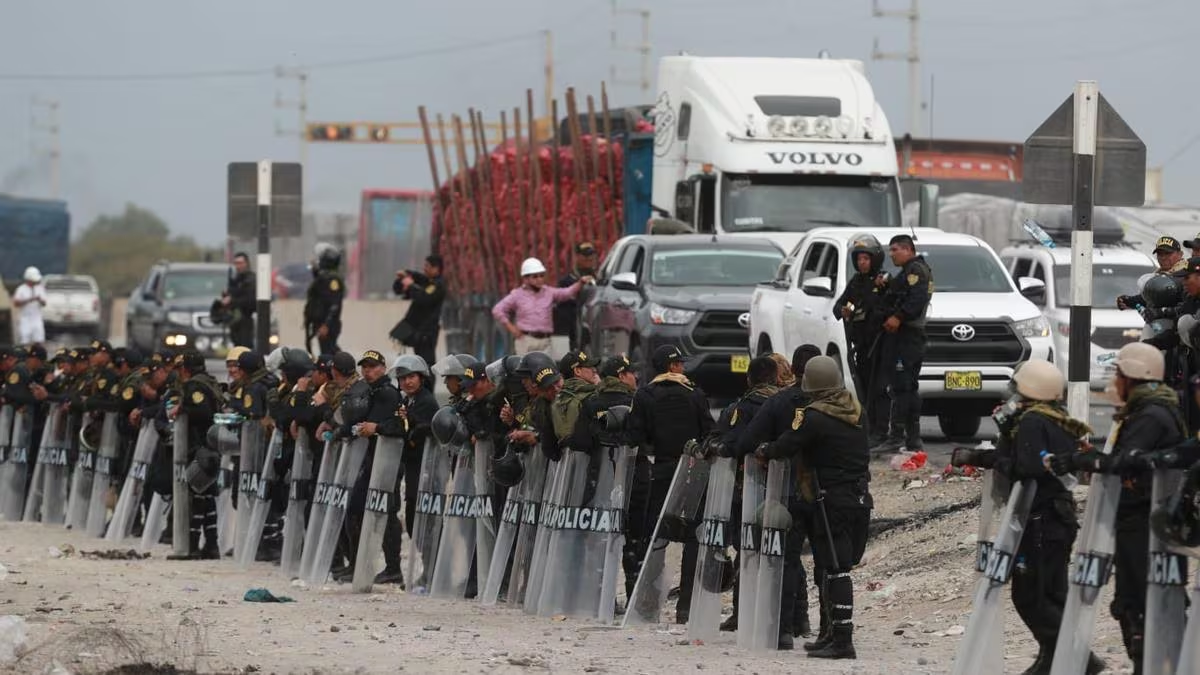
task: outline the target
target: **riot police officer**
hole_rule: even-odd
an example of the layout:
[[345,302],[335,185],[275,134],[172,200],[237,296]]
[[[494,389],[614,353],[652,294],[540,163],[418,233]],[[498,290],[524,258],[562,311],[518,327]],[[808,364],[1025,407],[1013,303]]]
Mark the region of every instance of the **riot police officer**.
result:
[[304,314],[306,333],[306,345],[311,352],[311,340],[314,336],[318,339],[319,353],[332,354],[339,351],[337,340],[342,329],[341,319],[343,300],[345,292],[345,281],[340,275],[341,252],[331,244],[321,243],[315,247],[316,261],[314,267],[314,279],[308,288]]
[[[194,350],[189,350],[178,357],[179,384],[178,397],[170,401],[164,411],[167,421],[173,421],[179,413],[188,414],[187,439],[189,466],[188,473],[191,501],[191,518],[189,536],[191,554],[182,557],[192,559],[220,559],[220,551],[218,547],[216,498],[218,493],[217,478],[220,467],[220,455],[218,449],[208,447],[208,432],[215,414],[221,410],[223,398],[217,381],[207,373],[203,356]],[[199,546],[202,533],[204,541],[203,549]]]
[[227,316],[231,342],[235,346],[250,348],[254,347],[254,314],[256,310],[256,274],[251,270],[248,254],[239,251],[233,258],[234,272],[228,283],[227,288],[217,302]]
[[886,436],[889,404],[886,383],[875,376],[877,369],[875,365],[879,339],[882,334],[880,308],[883,293],[878,281],[884,257],[882,245],[872,235],[861,235],[851,242],[850,257],[856,272],[848,281],[845,289],[833,306],[834,317],[844,322],[848,345],[851,351],[851,364],[858,398],[866,408],[872,445],[883,442]]
[[[393,285],[393,293],[409,300],[410,304],[404,319],[393,330],[392,337],[403,344],[409,346],[429,365],[436,361],[435,351],[438,337],[441,312],[446,296],[445,282],[442,277],[443,259],[438,255],[426,256],[423,273],[408,269],[398,273]],[[425,386],[432,390],[433,378],[425,378]]]
[[871,450],[875,453],[892,453],[904,448],[911,452],[921,450],[923,445],[920,433],[921,401],[919,394],[919,378],[926,346],[925,317],[934,286],[932,271],[922,258],[918,257],[912,236],[901,234],[890,239],[889,251],[892,262],[899,270],[898,274],[886,282],[886,292],[882,302],[882,312],[885,319],[882,325],[881,349],[876,376],[888,382],[891,396],[890,427],[888,439]]

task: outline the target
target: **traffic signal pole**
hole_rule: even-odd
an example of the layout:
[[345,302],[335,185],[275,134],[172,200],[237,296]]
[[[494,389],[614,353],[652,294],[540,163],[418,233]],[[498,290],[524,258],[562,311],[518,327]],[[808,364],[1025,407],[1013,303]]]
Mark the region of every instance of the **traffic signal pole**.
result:
[[271,278],[272,268],[270,250],[272,184],[272,161],[259,161],[258,166],[257,201],[258,229],[258,247],[256,259],[256,339],[257,351],[265,357],[270,351],[271,313]]

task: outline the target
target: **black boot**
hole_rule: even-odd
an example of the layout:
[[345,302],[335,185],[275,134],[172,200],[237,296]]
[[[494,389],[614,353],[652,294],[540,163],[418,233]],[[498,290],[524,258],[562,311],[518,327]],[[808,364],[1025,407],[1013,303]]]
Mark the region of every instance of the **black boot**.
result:
[[794,648],[794,640],[792,635],[788,632],[784,632],[779,635],[777,647],[779,651],[792,651]]
[[1086,675],[1097,675],[1107,669],[1107,665],[1105,661],[1099,657],[1094,653],[1090,653],[1088,663],[1085,671]]
[[374,584],[396,584],[404,589],[404,581],[402,573],[398,566],[394,568],[387,565],[384,570],[377,574],[374,580]]
[[1054,652],[1052,647],[1048,649],[1044,646],[1039,646],[1038,652],[1033,663],[1030,667],[1023,671],[1021,675],[1050,675]]
[[732,614],[720,624],[720,631],[725,632],[733,632],[738,630],[738,616],[735,608],[734,614]]
[[812,635],[811,624],[807,612],[793,622],[793,637],[808,637]]
[[902,440],[897,436],[892,436],[883,442],[873,447],[871,447],[869,451],[871,455],[883,455],[896,453],[902,449],[904,445]]
[[825,648],[832,640],[832,634],[827,615],[823,610],[821,614],[818,635],[815,641],[805,643],[803,646],[804,650],[809,652]]
[[852,642],[853,625],[838,625],[833,627],[831,633],[832,637],[830,643],[824,648],[811,651],[807,654],[810,658],[833,659],[856,659],[856,652]]

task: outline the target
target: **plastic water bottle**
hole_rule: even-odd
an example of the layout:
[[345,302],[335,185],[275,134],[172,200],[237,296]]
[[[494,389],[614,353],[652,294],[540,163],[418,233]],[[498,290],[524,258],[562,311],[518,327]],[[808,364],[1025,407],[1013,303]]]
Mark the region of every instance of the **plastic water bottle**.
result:
[[[1078,478],[1072,473],[1069,473],[1057,476],[1064,486],[1069,490],[1073,490],[1079,483]],[[1043,459],[1050,454],[1045,450],[1040,452],[1040,457]]]
[[1042,245],[1048,248],[1052,249],[1056,248],[1056,244],[1047,232],[1035,221],[1031,219],[1025,219],[1022,225],[1026,232]]

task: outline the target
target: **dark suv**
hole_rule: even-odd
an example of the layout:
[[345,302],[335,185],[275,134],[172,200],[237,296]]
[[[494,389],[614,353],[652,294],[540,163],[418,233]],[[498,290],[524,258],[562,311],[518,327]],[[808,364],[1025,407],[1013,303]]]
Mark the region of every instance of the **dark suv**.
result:
[[619,239],[608,252],[580,313],[580,320],[591,336],[592,350],[601,354],[627,353],[640,370],[644,383],[654,374],[649,359],[659,345],[678,345],[689,358],[685,371],[703,390],[717,400],[740,396],[746,389],[745,374],[749,364],[749,309],[756,284],[772,278],[785,253],[768,239],[745,236],[682,235],[635,235]]
[[[210,316],[211,304],[226,290],[233,266],[225,263],[197,263],[159,262],[150,268],[146,276],[132,293],[128,302],[126,325],[127,344],[147,353],[160,347],[181,348],[192,347],[209,357],[222,357],[231,346],[226,327],[214,322]],[[272,347],[278,344],[278,329],[273,319],[271,341]]]

